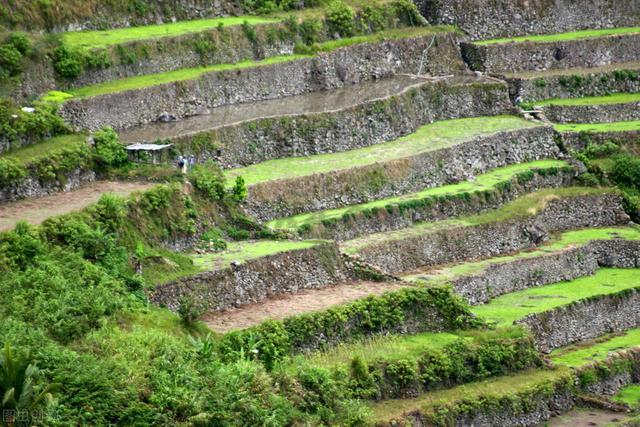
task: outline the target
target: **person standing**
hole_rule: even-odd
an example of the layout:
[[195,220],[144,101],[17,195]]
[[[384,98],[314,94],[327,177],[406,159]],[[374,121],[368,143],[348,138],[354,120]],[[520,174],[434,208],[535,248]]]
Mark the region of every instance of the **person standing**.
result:
[[189,159],[189,170],[193,170],[193,169],[195,165],[195,158],[194,156],[190,156]]
[[186,160],[181,154],[178,158],[178,166],[181,172],[184,174],[186,173]]

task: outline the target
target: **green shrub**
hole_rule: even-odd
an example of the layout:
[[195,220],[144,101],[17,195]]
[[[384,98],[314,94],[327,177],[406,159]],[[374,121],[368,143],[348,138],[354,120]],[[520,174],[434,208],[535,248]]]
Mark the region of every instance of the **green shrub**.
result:
[[16,49],[23,55],[29,55],[32,50],[32,44],[28,37],[25,33],[21,32],[13,32],[6,38],[5,43],[12,46]]
[[83,66],[84,60],[83,53],[77,49],[72,49],[64,45],[61,45],[54,49],[53,56],[53,63],[54,69],[59,76],[68,79],[73,79],[78,77],[83,71]]
[[322,21],[318,18],[310,18],[305,20],[300,24],[299,29],[299,33],[302,40],[305,45],[312,45],[320,41],[321,33],[322,35],[323,26]]
[[21,73],[22,69],[22,55],[18,49],[11,45],[4,45],[0,47],[0,77],[10,77],[15,76]]
[[107,168],[122,166],[128,162],[128,155],[124,146],[119,140],[117,133],[111,127],[106,127],[93,133],[92,135],[94,143],[95,157],[99,167],[104,169]]
[[341,37],[349,37],[353,35],[355,30],[355,11],[351,7],[340,0],[334,0],[328,5],[325,19],[328,29],[331,34],[337,34]]
[[629,155],[619,155],[614,160],[614,165],[611,171],[610,175],[612,179],[616,184],[632,188],[640,189],[640,158],[636,158]]
[[360,13],[362,21],[365,27],[365,31],[373,33],[385,30],[388,26],[388,18],[386,15],[386,10],[384,6],[376,4],[371,5],[365,5],[362,9]]
[[189,327],[193,326],[204,313],[205,311],[204,307],[192,296],[183,296],[180,300],[178,311],[179,316],[184,324]]
[[239,202],[243,201],[247,198],[248,192],[245,182],[244,178],[241,176],[237,176],[234,185],[232,189],[232,196],[235,201]]
[[20,183],[26,178],[28,174],[26,169],[23,164],[17,161],[12,159],[0,158],[0,187],[6,187]]
[[402,24],[409,26],[417,26],[422,25],[426,22],[418,10],[414,2],[407,0],[394,0],[391,4],[391,6],[395,11],[396,16]]
[[220,168],[210,161],[203,165],[196,165],[189,173],[188,177],[196,189],[208,197],[213,200],[220,200],[225,196],[224,177]]

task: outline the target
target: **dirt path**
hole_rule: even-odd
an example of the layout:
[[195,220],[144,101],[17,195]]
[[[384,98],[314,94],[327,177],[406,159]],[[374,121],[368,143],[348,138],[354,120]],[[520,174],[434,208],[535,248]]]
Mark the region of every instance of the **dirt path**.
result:
[[97,181],[70,192],[59,193],[54,195],[40,198],[22,200],[17,202],[0,205],[0,231],[6,231],[12,229],[18,221],[24,220],[35,225],[39,224],[50,217],[60,215],[81,209],[97,201],[102,194],[109,193],[121,196],[127,196],[133,192],[150,188],[154,184],[146,183]]
[[381,283],[367,282],[359,282],[355,283],[348,283],[321,289],[304,291],[293,294],[287,294],[258,303],[241,307],[241,308],[206,314],[202,319],[215,332],[225,333],[235,329],[244,329],[270,319],[281,319],[303,313],[317,311],[336,305],[371,295],[378,295],[387,291],[396,290],[409,285],[405,284]]
[[594,409],[577,408],[561,416],[551,418],[545,425],[552,427],[587,427],[606,426],[623,421],[629,418],[628,414],[607,411]]

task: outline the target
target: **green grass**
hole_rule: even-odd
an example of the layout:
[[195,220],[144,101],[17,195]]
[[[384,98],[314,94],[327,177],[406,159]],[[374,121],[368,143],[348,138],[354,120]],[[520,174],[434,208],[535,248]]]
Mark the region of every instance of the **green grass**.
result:
[[173,37],[185,34],[205,31],[221,27],[236,26],[241,25],[246,21],[250,26],[278,22],[278,20],[268,18],[252,16],[240,16],[238,17],[227,17],[208,19],[201,19],[171,23],[105,30],[72,32],[63,33],[62,39],[65,44],[71,47],[90,49],[105,48],[109,46],[131,42],[166,37]]
[[552,370],[539,369],[529,370],[513,375],[508,375],[437,391],[425,393],[415,398],[387,400],[369,404],[373,414],[373,421],[383,423],[388,420],[402,418],[404,414],[417,410],[431,412],[434,407],[441,405],[450,405],[462,401],[479,401],[486,397],[492,400],[503,397],[512,397],[517,393],[532,389],[537,387],[567,378],[570,374],[568,369],[560,367]]
[[608,123],[584,124],[558,124],[554,125],[555,129],[560,132],[582,132],[595,133],[618,132],[640,131],[640,120],[634,120],[636,121],[631,121]]
[[632,408],[636,409],[640,409],[640,384],[632,384],[622,388],[612,399],[613,401],[621,403],[626,403]]
[[595,296],[610,294],[639,286],[640,280],[640,269],[613,269],[608,268],[598,270],[595,275],[541,287],[531,288],[521,291],[503,295],[484,305],[473,307],[472,311],[478,316],[495,323],[499,326],[506,326],[530,314],[544,312],[580,300]]
[[[207,73],[250,68],[275,64],[313,56],[309,55],[294,54],[271,57],[260,61],[250,60],[236,63],[218,64],[209,66],[189,68],[154,74],[126,78],[70,90],[66,92],[57,92],[52,95],[45,95],[45,99],[55,100],[63,102],[70,99],[86,98],[154,86],[173,82],[191,80],[196,79]],[[360,43],[374,42],[391,39],[407,38],[446,31],[452,31],[452,27],[442,26],[440,27],[413,27],[377,33],[365,36],[361,36],[322,43],[316,46],[318,51],[330,51],[338,48]]]
[[534,127],[539,125],[514,116],[496,116],[442,121],[423,126],[413,133],[393,141],[350,151],[304,157],[298,157],[279,159],[228,171],[225,174],[230,185],[237,175],[243,176],[247,185],[279,179],[284,179],[310,175],[357,167],[411,156],[455,145],[478,136],[492,134],[497,132],[521,129]]
[[640,227],[634,226],[630,227],[619,227],[597,228],[570,231],[563,233],[556,239],[534,250],[519,253],[515,255],[497,257],[477,262],[458,264],[448,268],[440,269],[435,273],[425,275],[425,273],[413,273],[404,277],[407,280],[427,280],[431,283],[445,283],[462,276],[478,274],[484,271],[491,266],[523,259],[533,258],[549,254],[555,252],[560,252],[570,247],[582,246],[593,240],[608,240],[618,238],[628,240],[640,240]]
[[68,148],[85,143],[85,135],[79,134],[72,134],[52,138],[39,143],[30,145],[19,149],[2,154],[1,158],[11,159],[27,163],[30,161],[47,156],[54,150]]
[[605,188],[571,187],[548,189],[525,195],[495,210],[476,215],[434,222],[420,223],[408,228],[388,232],[376,233],[342,243],[342,249],[347,253],[357,253],[360,249],[376,243],[402,240],[455,227],[465,227],[504,221],[524,217],[529,217],[534,215],[545,208],[548,202],[560,198],[607,194],[616,190]]
[[619,335],[604,337],[595,341],[585,342],[557,349],[552,352],[550,356],[554,364],[558,365],[562,365],[574,368],[593,362],[605,361],[611,352],[627,349],[640,346],[640,328],[636,328],[625,332]]
[[562,33],[542,35],[532,35],[509,38],[503,38],[487,40],[475,42],[478,45],[488,45],[509,43],[538,42],[542,43],[547,42],[568,41],[585,39],[602,37],[616,35],[633,34],[640,33],[640,27],[626,27],[622,28],[618,28],[593,30],[585,30]]
[[227,267],[231,262],[236,261],[242,263],[254,259],[291,250],[297,250],[310,248],[324,242],[319,240],[291,241],[293,240],[262,240],[260,241],[253,241],[233,242],[229,243],[226,250],[218,253],[204,254],[205,255],[195,254],[191,255],[195,266],[199,268],[203,271],[208,270],[213,270]]
[[479,192],[494,189],[497,184],[511,179],[519,173],[534,169],[559,168],[569,165],[564,161],[554,160],[540,160],[532,162],[512,165],[496,169],[488,173],[477,176],[474,181],[465,181],[455,184],[427,189],[419,192],[397,197],[379,200],[363,204],[343,208],[304,214],[272,221],[267,224],[272,227],[295,229],[304,224],[316,224],[328,219],[340,218],[347,213],[353,214],[374,208],[382,208],[413,200],[420,200],[430,197]]
[[519,338],[523,336],[524,330],[518,326],[489,331],[461,331],[453,333],[445,332],[432,332],[413,335],[402,335],[380,336],[353,343],[344,343],[326,350],[317,351],[305,356],[297,356],[294,360],[294,364],[333,367],[341,365],[348,365],[356,356],[367,362],[372,362],[378,359],[382,359],[394,361],[404,359],[415,359],[428,350],[439,349],[459,339],[472,340],[492,337],[509,338]]
[[573,98],[559,99],[561,98],[544,100],[539,102],[535,102],[536,105],[545,106],[551,105],[566,106],[578,106],[601,105],[622,104],[640,102],[640,93],[617,93],[603,96],[589,97]]

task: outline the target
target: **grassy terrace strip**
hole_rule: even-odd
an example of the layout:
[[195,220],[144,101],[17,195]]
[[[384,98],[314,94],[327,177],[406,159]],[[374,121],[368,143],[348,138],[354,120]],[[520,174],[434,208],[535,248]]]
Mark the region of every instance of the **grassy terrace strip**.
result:
[[573,132],[596,133],[621,132],[625,132],[640,131],[640,120],[631,121],[608,123],[582,124],[554,124],[554,128],[559,132]]
[[484,305],[473,307],[472,311],[477,315],[500,326],[506,326],[530,314],[548,311],[581,300],[596,296],[612,294],[628,289],[636,288],[640,282],[640,269],[616,269],[604,268],[597,271],[595,275],[581,278],[574,280],[536,288],[531,288],[521,291],[503,295]]
[[640,27],[622,27],[624,28],[619,28],[592,30],[585,30],[570,32],[553,34],[539,35],[532,35],[509,38],[503,38],[479,41],[474,43],[478,45],[488,45],[510,43],[535,42],[539,43],[563,41],[568,41],[586,39],[602,37],[619,35],[640,33]]
[[242,263],[251,260],[292,250],[308,249],[322,243],[326,243],[326,241],[314,240],[295,241],[289,240],[261,240],[259,241],[229,242],[227,246],[227,249],[218,253],[202,254],[204,255],[196,254],[191,255],[194,265],[203,271],[211,270],[215,270],[226,267],[232,262],[238,262]]
[[544,209],[548,201],[559,198],[609,194],[616,190],[605,188],[571,187],[565,188],[547,189],[523,196],[499,209],[476,215],[461,218],[446,220],[430,223],[421,223],[409,228],[388,232],[378,233],[345,242],[341,246],[346,253],[357,253],[359,249],[378,242],[403,240],[408,238],[455,227],[467,227],[491,223],[501,222],[513,219],[530,217]]
[[[440,408],[447,412],[448,407],[455,410],[459,404],[470,403],[472,407],[481,402],[495,403],[504,400],[519,400],[521,394],[533,393],[540,388],[546,389],[549,385],[559,382],[567,381],[571,378],[569,369],[559,368],[552,370],[546,370],[540,369],[530,370],[514,375],[503,376],[483,381],[462,385],[448,389],[425,393],[416,398],[387,400],[371,404],[370,406],[373,412],[373,421],[379,425],[390,425],[389,421],[394,420],[402,422],[406,415],[418,411],[427,416],[431,415],[435,417]],[[449,425],[445,414],[439,414],[440,422],[433,425]]]
[[[240,70],[248,68],[275,64],[313,56],[309,55],[294,54],[271,57],[260,61],[244,61],[233,64],[222,64],[171,71],[162,73],[131,77],[70,90],[66,92],[72,97],[61,96],[59,92],[44,96],[44,100],[63,102],[70,99],[79,98],[85,98],[137,89],[179,81],[194,80],[207,73],[232,70]],[[340,48],[362,43],[374,43],[389,40],[415,37],[430,34],[453,31],[452,27],[444,26],[436,26],[432,27],[415,27],[399,29],[367,35],[330,41],[322,43],[317,46],[318,52],[328,52]]]
[[632,348],[636,347],[640,347],[640,329],[631,329],[621,334],[606,336],[594,341],[586,342],[557,349],[550,354],[551,359],[555,365],[562,365],[574,368],[580,367],[586,364],[594,362],[599,362],[607,359],[610,353],[620,350]]
[[628,405],[635,410],[640,409],[640,384],[631,384],[621,389],[612,399],[614,401],[619,403],[623,403]]
[[104,30],[67,32],[62,35],[63,42],[69,46],[90,49],[104,48],[109,46],[131,42],[166,37],[173,37],[185,34],[205,31],[222,27],[242,25],[245,21],[249,25],[255,25],[279,22],[280,19],[252,16],[239,16],[237,17],[226,17],[206,19],[201,19],[162,24]]
[[247,185],[257,184],[261,182],[305,176],[352,168],[410,156],[455,145],[473,138],[505,131],[536,127],[540,125],[512,116],[487,117],[460,119],[443,121],[423,126],[410,135],[388,142],[346,152],[273,160],[250,166],[225,172],[228,180],[233,180],[237,176],[243,176]]
[[446,287],[409,287],[393,292],[388,292],[378,296],[371,296],[346,304],[335,306],[326,310],[298,315],[281,320],[271,320],[247,329],[228,333],[219,341],[219,350],[223,358],[232,360],[241,356],[242,349],[257,350],[257,357],[270,366],[288,356],[303,351],[310,351],[381,334],[435,332],[471,329],[483,326],[483,322],[474,317],[467,306]]
[[[418,392],[481,380],[489,377],[541,366],[540,354],[535,350],[531,337],[521,328],[511,328],[493,331],[471,331],[456,333],[434,333],[403,337],[373,339],[373,345],[367,340],[359,346],[347,344],[337,351],[342,355],[341,360],[328,365],[321,360],[319,364],[315,363],[315,354],[308,357],[297,356],[293,361],[294,369],[304,370],[311,366],[328,368],[336,372],[349,372],[349,388],[355,397],[367,399],[386,399],[414,394]],[[352,346],[354,353],[345,354],[345,350]],[[384,347],[375,344],[387,341]],[[335,353],[330,349],[328,354]]]
[[597,240],[623,239],[628,240],[640,240],[640,227],[635,226],[631,227],[619,227],[597,228],[578,230],[566,232],[559,235],[557,239],[534,250],[522,252],[515,255],[497,257],[477,262],[459,264],[449,267],[442,268],[432,273],[412,273],[403,277],[407,280],[423,280],[427,279],[430,283],[443,283],[462,276],[466,276],[480,273],[493,265],[511,262],[527,258],[533,258],[552,253],[562,251],[568,248],[582,246],[592,241]]
[[326,220],[341,218],[346,214],[354,214],[378,208],[388,208],[415,201],[464,193],[477,193],[497,188],[499,184],[512,179],[519,174],[538,169],[546,169],[568,167],[568,162],[557,160],[541,160],[532,162],[512,165],[496,169],[488,173],[479,176],[473,181],[466,181],[456,184],[427,189],[419,192],[392,198],[384,199],[349,207],[299,215],[272,221],[267,224],[272,227],[279,228],[296,229],[305,224],[316,224]]
[[75,148],[79,145],[86,145],[85,140],[85,136],[81,134],[70,134],[72,135],[67,135],[51,138],[42,142],[4,153],[0,157],[3,159],[9,159],[26,163],[29,163],[50,155],[52,151],[56,151]]
[[640,93],[618,93],[609,95],[593,97],[572,98],[558,99],[550,99],[534,103],[537,105],[544,106],[552,105],[569,106],[605,105],[616,104],[623,104],[627,103],[640,102]]

